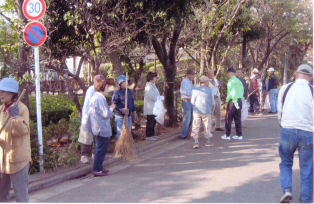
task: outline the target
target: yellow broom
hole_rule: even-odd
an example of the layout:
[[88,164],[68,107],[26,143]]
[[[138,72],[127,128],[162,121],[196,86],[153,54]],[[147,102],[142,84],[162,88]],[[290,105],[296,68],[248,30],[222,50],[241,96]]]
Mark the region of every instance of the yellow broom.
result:
[[[115,152],[114,153],[115,157],[120,158],[127,160],[135,160],[138,158],[136,150],[136,148],[131,132],[129,129],[128,124],[128,115],[124,115],[124,120],[123,129],[121,133],[120,137],[117,144],[115,148]],[[127,110],[128,106],[128,99],[127,101],[128,95],[128,73],[126,73],[126,83],[125,102],[125,107]]]

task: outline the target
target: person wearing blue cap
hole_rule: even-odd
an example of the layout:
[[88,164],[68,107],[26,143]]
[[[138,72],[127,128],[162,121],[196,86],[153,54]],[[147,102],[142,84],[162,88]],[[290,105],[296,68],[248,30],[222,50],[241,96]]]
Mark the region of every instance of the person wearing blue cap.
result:
[[115,91],[114,92],[112,98],[112,103],[116,105],[115,110],[114,108],[116,131],[117,129],[116,137],[117,141],[118,141],[123,128],[124,120],[124,116],[127,115],[128,117],[128,125],[131,132],[132,126],[132,118],[131,114],[133,114],[133,118],[136,122],[137,118],[137,116],[136,109],[134,103],[134,98],[131,90],[127,89],[128,90],[127,109],[125,107],[125,103],[126,83],[126,76],[121,74],[118,78],[119,89]]
[[28,202],[29,198],[28,191],[28,176],[29,164],[31,160],[30,129],[29,124],[29,110],[22,102],[16,103],[19,89],[18,82],[12,78],[3,78],[0,82],[0,101],[3,103],[0,107],[0,128],[4,126],[5,121],[9,118],[8,122],[0,134],[0,202],[9,202],[9,193],[12,182],[16,200],[18,202]]

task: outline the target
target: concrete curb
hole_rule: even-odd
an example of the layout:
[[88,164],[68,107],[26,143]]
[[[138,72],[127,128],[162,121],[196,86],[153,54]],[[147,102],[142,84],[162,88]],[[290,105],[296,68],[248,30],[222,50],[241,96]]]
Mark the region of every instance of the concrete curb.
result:
[[[47,188],[52,186],[66,181],[69,180],[87,175],[87,174],[91,173],[92,164],[88,165],[82,165],[75,169],[71,169],[68,171],[66,171],[48,178],[38,179],[40,180],[34,181],[30,181],[29,188],[29,193],[42,189]],[[140,156],[149,150],[157,146],[159,146],[167,143],[179,137],[179,133],[175,133],[174,135],[168,137],[155,142],[151,144],[145,146],[141,148],[137,148],[139,156]],[[104,165],[109,166],[119,162],[120,162],[124,161],[121,159],[115,158],[111,158],[107,160],[105,160]],[[14,193],[10,194],[12,199],[14,197]]]

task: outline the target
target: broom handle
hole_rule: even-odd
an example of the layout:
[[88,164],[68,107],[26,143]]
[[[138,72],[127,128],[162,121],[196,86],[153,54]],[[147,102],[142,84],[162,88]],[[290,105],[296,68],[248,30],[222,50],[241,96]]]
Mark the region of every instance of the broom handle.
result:
[[[11,116],[9,115],[11,114],[9,114],[4,123],[0,130],[0,135],[1,133],[6,126]],[[23,97],[25,93],[26,89],[23,89],[23,90],[16,102],[17,105]]]
[[125,101],[125,109],[129,108],[128,107],[128,73],[126,73],[126,86]]

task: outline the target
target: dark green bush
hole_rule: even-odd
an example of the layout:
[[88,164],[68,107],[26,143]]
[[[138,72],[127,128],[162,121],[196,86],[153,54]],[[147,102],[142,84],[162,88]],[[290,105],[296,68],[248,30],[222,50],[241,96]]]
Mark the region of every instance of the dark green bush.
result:
[[[49,122],[57,123],[60,119],[65,118],[63,119],[69,120],[69,116],[73,111],[73,109],[75,106],[72,100],[67,96],[62,94],[55,96],[44,94],[41,98],[41,102],[42,122],[43,126],[47,126],[51,123]],[[29,96],[29,103],[30,119],[34,121],[37,121],[36,114],[36,100],[34,96]]]

